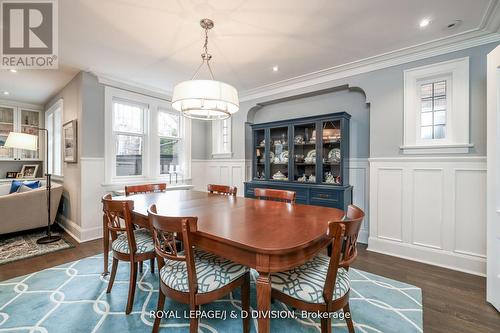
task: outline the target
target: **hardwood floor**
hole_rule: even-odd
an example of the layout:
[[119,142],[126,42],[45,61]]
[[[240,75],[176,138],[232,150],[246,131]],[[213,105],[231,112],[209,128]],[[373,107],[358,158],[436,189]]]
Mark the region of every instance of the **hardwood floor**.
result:
[[421,288],[423,293],[424,333],[436,332],[456,333],[481,332],[496,333],[500,332],[500,313],[486,302],[486,278],[403,259],[368,251],[365,245],[358,245],[359,256],[352,267],[417,286]]
[[[424,332],[483,333],[500,333],[500,313],[485,301],[486,289],[486,282],[485,278],[394,257],[367,251],[365,245],[360,245],[358,258],[352,267],[411,284],[422,288],[423,292],[424,324]],[[65,233],[64,237],[75,245],[76,247],[37,257],[25,259],[0,266],[0,281],[23,275],[100,253],[102,249],[102,239],[79,244]]]

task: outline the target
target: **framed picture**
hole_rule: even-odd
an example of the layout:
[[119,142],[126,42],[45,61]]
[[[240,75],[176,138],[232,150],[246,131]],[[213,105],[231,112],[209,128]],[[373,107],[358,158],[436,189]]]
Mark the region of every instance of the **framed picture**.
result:
[[63,154],[63,158],[64,162],[71,163],[77,163],[77,120],[73,120],[68,122],[63,125],[63,145],[64,149]]
[[38,170],[39,165],[33,164],[35,165],[23,165],[20,174],[21,172],[22,178],[35,178]]
[[18,172],[16,172],[18,171],[14,172],[10,171],[12,172],[6,172],[6,178],[8,179],[17,178],[17,176]]

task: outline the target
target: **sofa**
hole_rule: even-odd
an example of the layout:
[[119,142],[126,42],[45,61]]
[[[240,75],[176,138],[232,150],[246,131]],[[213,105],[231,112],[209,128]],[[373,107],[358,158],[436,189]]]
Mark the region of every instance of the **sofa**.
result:
[[[46,195],[45,181],[42,181],[42,187],[26,192],[9,194],[11,183],[8,182],[0,184],[0,234],[4,234],[47,226],[47,199]],[[51,224],[55,221],[63,190],[63,186],[56,183],[52,183],[51,196]]]

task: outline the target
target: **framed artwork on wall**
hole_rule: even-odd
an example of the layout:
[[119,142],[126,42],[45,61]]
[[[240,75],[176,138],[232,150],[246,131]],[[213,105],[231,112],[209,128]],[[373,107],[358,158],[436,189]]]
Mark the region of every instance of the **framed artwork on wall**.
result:
[[38,170],[39,165],[35,164],[31,165],[23,165],[20,174],[21,172],[22,178],[35,178]]
[[64,146],[63,156],[64,162],[71,163],[77,163],[77,120],[73,120],[68,122],[63,125],[63,148]]

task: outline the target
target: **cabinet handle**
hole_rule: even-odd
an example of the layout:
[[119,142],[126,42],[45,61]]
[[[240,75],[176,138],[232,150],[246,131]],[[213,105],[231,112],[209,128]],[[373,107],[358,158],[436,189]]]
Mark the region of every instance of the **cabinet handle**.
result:
[[324,199],[328,198],[328,195],[326,194],[319,194],[320,199],[321,198],[326,198]]

